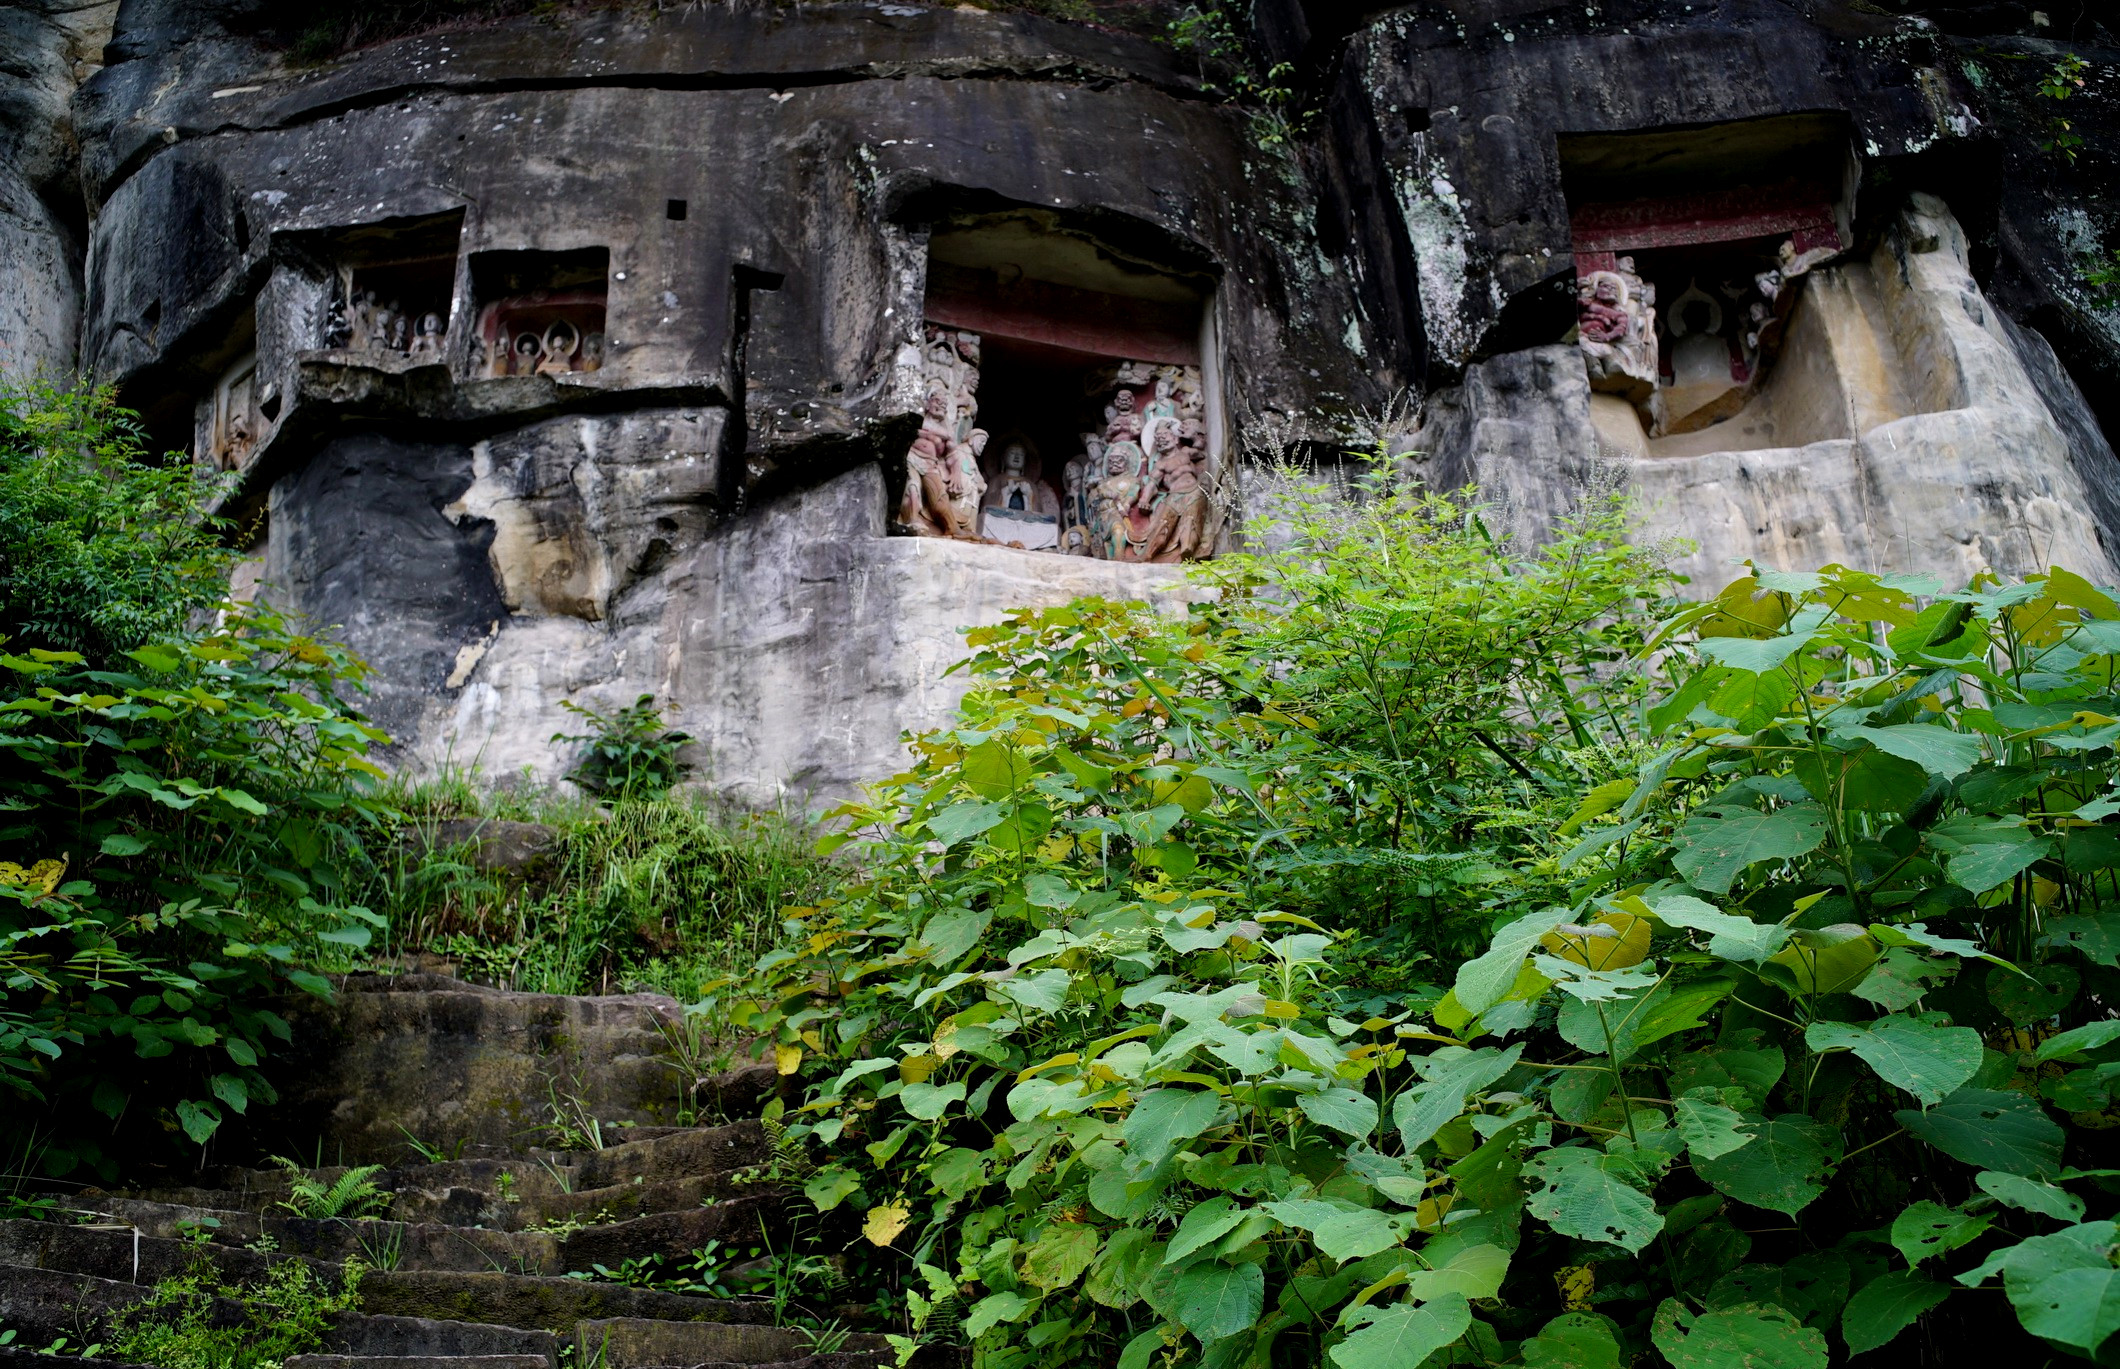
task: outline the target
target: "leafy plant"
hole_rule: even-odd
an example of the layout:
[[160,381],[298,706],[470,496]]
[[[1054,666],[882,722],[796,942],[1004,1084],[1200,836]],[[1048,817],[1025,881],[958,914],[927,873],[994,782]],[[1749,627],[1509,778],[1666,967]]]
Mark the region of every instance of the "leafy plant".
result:
[[137,416],[116,407],[110,388],[63,387],[39,381],[0,381],[0,628],[18,653],[33,648],[78,654],[88,665],[125,667],[118,656],[143,643],[181,634],[195,615],[221,601],[232,554],[221,545],[222,523],[207,513],[227,483],[187,459],[157,462],[147,453]]
[[[1269,683],[1248,688],[1251,752],[1210,691],[1170,688],[1156,632],[1111,605],[1020,616],[978,638],[995,688],[969,697],[962,727],[921,740],[917,767],[849,811],[877,864],[838,899],[793,914],[801,938],[715,1002],[809,1087],[784,1121],[826,1157],[802,1185],[809,1202],[903,1264],[908,1355],[924,1341],[961,1335],[991,1364],[1325,1364],[1360,1369],[1422,1362],[1620,1364],[1653,1352],[1683,1369],[1756,1361],[1795,1369],[1892,1344],[1917,1320],[1988,1319],[1965,1290],[1999,1283],[2026,1344],[2096,1356],[2116,1329],[2097,1313],[2113,1275],[2108,1126],[2120,1073],[2120,789],[2120,603],[2066,572],[1961,591],[1831,567],[1812,576],[1758,572],[1634,638],[1670,681],[1658,698],[1600,709],[1524,670],[1493,738],[1545,783],[1574,752],[1541,740],[1604,719],[1606,750],[1638,761],[1617,778],[1576,771],[1568,805],[1538,838],[1519,832],[1479,892],[1486,931],[1460,952],[1448,922],[1423,929],[1446,993],[1378,995],[1363,936],[1262,894],[1300,894],[1314,772],[1394,753],[1376,721],[1394,698],[1363,678],[1335,694],[1270,652],[1264,678],[1344,708],[1275,727]],[[1454,795],[1432,765],[1381,771],[1438,797]],[[1300,632],[1304,597],[1272,600]]]
[[724,1248],[722,1241],[711,1239],[685,1256],[668,1258],[658,1253],[624,1259],[616,1268],[594,1263],[589,1271],[570,1271],[569,1278],[622,1284],[628,1286],[727,1299],[749,1290],[749,1282],[734,1275],[731,1265],[757,1258],[762,1252],[756,1249],[741,1253]]
[[1219,4],[1204,5],[1190,5],[1167,26],[1167,37],[1173,48],[1193,54],[1199,62],[1202,84],[1209,93],[1248,108],[1253,124],[1254,140],[1263,148],[1286,147],[1301,129],[1293,112],[1295,91],[1287,84],[1295,73],[1291,63],[1276,62],[1260,73],[1228,10]]
[[318,1220],[364,1217],[389,1210],[395,1195],[376,1186],[374,1176],[383,1172],[383,1165],[350,1166],[335,1179],[327,1180],[304,1169],[294,1160],[274,1155],[270,1160],[287,1171],[290,1181],[290,1197],[273,1205],[303,1218]]
[[[2056,60],[2036,88],[2037,94],[2045,100],[2059,104],[2080,93],[2086,84],[2085,72],[2090,64],[2074,54],[2066,54]],[[2042,150],[2053,152],[2070,165],[2074,164],[2086,140],[2074,129],[2072,121],[2057,111],[2048,114],[2049,136],[2041,145]]]
[[[202,1254],[186,1272],[158,1281],[147,1299],[117,1314],[107,1350],[118,1359],[170,1369],[270,1369],[291,1356],[320,1351],[334,1315],[357,1307],[361,1264],[351,1259],[344,1265],[336,1288],[299,1258],[284,1258],[270,1264],[262,1277],[253,1283],[228,1282]],[[236,1312],[235,1325],[229,1325],[229,1310]]]
[[[406,1145],[423,1164],[438,1164],[460,1160],[469,1143],[469,1138],[460,1138],[454,1146],[444,1147],[423,1141],[407,1128],[400,1126],[400,1130],[406,1139]],[[500,1177],[513,1182],[512,1174],[503,1173]]]
[[568,777],[590,793],[611,798],[651,797],[665,792],[679,780],[685,768],[680,750],[693,739],[688,734],[665,726],[663,708],[657,706],[652,694],[643,694],[632,704],[608,714],[563,699],[562,707],[586,720],[589,730],[582,734],[554,734],[552,741],[584,743],[584,754]]

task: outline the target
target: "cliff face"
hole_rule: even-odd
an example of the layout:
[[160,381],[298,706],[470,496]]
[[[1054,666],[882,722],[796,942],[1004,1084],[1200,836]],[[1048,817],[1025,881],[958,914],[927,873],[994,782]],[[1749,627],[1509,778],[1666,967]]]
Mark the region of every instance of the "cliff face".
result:
[[[955,699],[956,628],[1070,594],[1177,595],[1172,568],[896,533],[919,498],[922,407],[941,390],[960,439],[976,414],[993,432],[986,482],[1014,440],[1058,502],[1077,426],[1099,428],[1080,466],[1129,436],[1153,485],[1158,416],[1092,415],[1121,383],[1158,396],[1226,511],[1241,505],[1243,431],[1260,416],[1305,415],[1322,432],[1411,390],[1427,408],[1409,463],[1441,486],[1477,478],[1534,532],[1605,471],[1623,471],[1711,589],[1734,559],[2020,573],[2060,559],[2110,578],[2120,476],[2095,407],[2120,356],[2120,316],[2086,280],[2085,255],[2113,235],[2110,33],[2088,19],[1990,4],[1923,19],[1833,0],[1620,0],[1592,7],[1511,0],[1376,6],[1261,0],[1213,61],[1157,41],[1189,7],[1149,0],[948,8],[909,4],[586,6],[516,15],[504,4],[419,32],[382,4],[311,19],[255,0],[127,0],[115,12],[44,5],[3,12],[23,36],[0,80],[0,233],[10,234],[0,327],[10,364],[77,362],[141,409],[164,441],[236,472],[266,591],[342,630],[379,668],[375,710],[413,763],[553,774],[560,699],[673,702],[713,782],[751,797],[841,789],[894,766],[900,729],[939,721]],[[1577,317],[1606,267],[1639,308],[1628,394],[1586,369]],[[2037,93],[2069,52],[2089,59],[2072,102]],[[1707,382],[1714,401],[1686,419],[1671,407]],[[2045,151],[2066,113],[2084,145]],[[1140,508],[1191,507],[1175,483]]]

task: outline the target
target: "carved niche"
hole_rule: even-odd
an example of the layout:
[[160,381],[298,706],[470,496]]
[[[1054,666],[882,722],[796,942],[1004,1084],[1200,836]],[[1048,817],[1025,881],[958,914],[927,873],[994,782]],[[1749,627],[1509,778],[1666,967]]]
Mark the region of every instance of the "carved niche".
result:
[[259,442],[266,422],[258,404],[257,356],[254,351],[232,366],[216,385],[206,443],[208,456],[216,469],[227,471],[242,469]]
[[474,378],[585,373],[600,370],[605,362],[608,249],[597,248],[566,252],[514,251],[480,253],[471,258],[473,285],[479,308],[469,370]]

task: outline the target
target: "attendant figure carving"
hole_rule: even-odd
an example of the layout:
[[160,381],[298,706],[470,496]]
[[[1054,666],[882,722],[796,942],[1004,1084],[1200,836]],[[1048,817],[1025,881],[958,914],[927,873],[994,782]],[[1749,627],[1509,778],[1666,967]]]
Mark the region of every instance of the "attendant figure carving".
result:
[[1100,559],[1116,560],[1129,559],[1126,555],[1131,531],[1131,510],[1142,484],[1134,473],[1139,449],[1131,442],[1114,443],[1106,449],[1105,476],[1091,489],[1091,547]]
[[1579,282],[1580,301],[1578,335],[1593,390],[1620,394],[1639,406],[1651,402],[1657,393],[1658,368],[1653,289],[1633,272],[1633,258],[1619,258],[1617,270],[1591,272]]
[[1160,428],[1152,477],[1144,483],[1136,499],[1136,507],[1150,514],[1148,527],[1135,548],[1135,559],[1157,562],[1197,559],[1205,549],[1208,498],[1202,479],[1205,454],[1181,445],[1176,427]]

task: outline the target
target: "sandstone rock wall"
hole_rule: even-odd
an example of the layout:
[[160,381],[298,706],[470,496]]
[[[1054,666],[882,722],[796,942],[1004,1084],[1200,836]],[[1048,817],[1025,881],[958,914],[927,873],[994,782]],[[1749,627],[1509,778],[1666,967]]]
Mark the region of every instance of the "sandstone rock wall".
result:
[[[9,366],[77,361],[144,411],[157,438],[241,469],[232,511],[254,539],[262,590],[340,630],[378,666],[374,708],[407,765],[549,779],[565,768],[563,699],[617,707],[646,691],[674,706],[710,782],[756,800],[834,793],[897,767],[900,730],[942,722],[958,695],[959,628],[1079,593],[1181,600],[1175,572],[888,534],[921,397],[913,386],[932,234],[1007,215],[1020,240],[1091,263],[1101,279],[1177,279],[1212,296],[1200,329],[1215,432],[1241,509],[1240,438],[1260,417],[1348,433],[1402,391],[1426,406],[1410,467],[1444,488],[1476,479],[1534,535],[1615,472],[1643,497],[1649,528],[1696,544],[1682,568],[1710,590],[1744,558],[1789,565],[1841,560],[1959,579],[1984,566],[2021,574],[2058,560],[2109,578],[2120,537],[2120,476],[2110,444],[2120,313],[2086,281],[2087,257],[2115,241],[2120,53],[2103,21],[2002,3],[1919,14],[1845,0],[1427,0],[1413,4],[1256,0],[1239,59],[1291,91],[1273,110],[1228,102],[1233,72],[1155,40],[1186,8],[1159,0],[1089,0],[1095,23],[1054,21],[1013,4],[581,5],[377,35],[337,56],[299,56],[305,16],[254,0],[129,0],[121,9],[46,1],[0,13],[18,55],[0,71],[1,340]],[[1615,394],[1593,393],[1576,345],[1576,213],[1584,199],[1673,180],[1672,165],[1810,178],[1833,203],[1835,245],[1803,280],[1778,364],[1728,422],[1654,438]],[[543,273],[553,290],[599,279],[600,366],[496,377],[480,366],[485,310]],[[326,344],[356,271],[427,271],[446,336],[432,354],[378,359]],[[2069,52],[2090,61],[2074,162],[2046,149],[2057,112],[2035,78]]]

